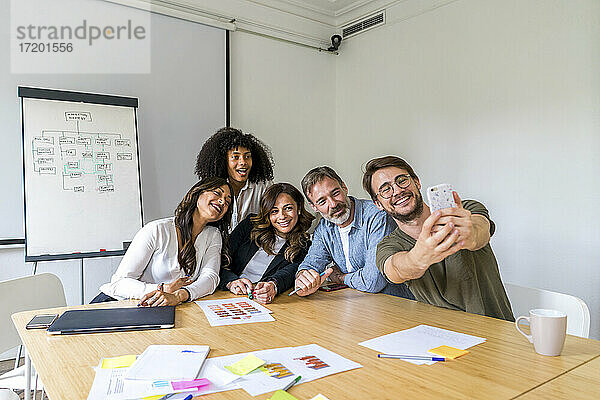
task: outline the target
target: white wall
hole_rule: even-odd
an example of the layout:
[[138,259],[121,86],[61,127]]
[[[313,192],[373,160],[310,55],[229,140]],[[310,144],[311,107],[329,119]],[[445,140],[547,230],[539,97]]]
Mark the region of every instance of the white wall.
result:
[[393,7],[388,10],[388,24],[345,41],[336,68],[337,92],[336,164],[355,194],[366,196],[360,187],[360,167],[372,157],[395,153],[411,162],[425,187],[442,182],[453,183],[463,197],[479,199],[488,206],[498,228],[492,240],[504,281],[574,294],[585,300],[590,307],[592,316],[591,337],[600,338],[600,230],[595,218],[600,192],[598,177],[600,165],[600,0],[461,0],[402,22]]
[[275,181],[286,181],[300,188],[300,180],[308,170],[318,164],[334,163],[335,129],[335,56],[318,52],[314,50],[246,33],[231,32],[231,124],[257,136],[271,147],[275,161]]
[[586,300],[592,312],[591,337],[600,338],[600,260],[593,250],[600,245],[600,234],[594,223],[594,200],[600,199],[600,189],[591,187],[600,171],[599,155],[600,145],[600,30],[598,1],[496,0],[462,0],[407,20],[400,6],[388,9],[388,25],[344,41],[340,57],[332,57],[303,48],[239,32],[231,33],[232,73],[232,124],[259,136],[272,147],[276,163],[276,180],[287,180],[297,185],[306,171],[316,165],[330,164],[346,179],[353,195],[366,196],[360,187],[361,167],[372,157],[395,153],[408,159],[417,170],[424,185],[451,181],[465,197],[479,199],[487,205],[498,227],[492,241],[505,281],[574,294]]

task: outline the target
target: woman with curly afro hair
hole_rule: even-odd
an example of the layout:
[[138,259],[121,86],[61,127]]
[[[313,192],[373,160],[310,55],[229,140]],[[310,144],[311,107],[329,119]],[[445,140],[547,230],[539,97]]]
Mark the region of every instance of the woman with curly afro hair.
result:
[[195,172],[199,179],[215,176],[227,179],[234,191],[230,231],[249,214],[258,212],[261,197],[273,179],[273,162],[270,150],[262,141],[250,134],[244,134],[241,130],[229,127],[223,127],[206,140],[199,153],[196,161]]

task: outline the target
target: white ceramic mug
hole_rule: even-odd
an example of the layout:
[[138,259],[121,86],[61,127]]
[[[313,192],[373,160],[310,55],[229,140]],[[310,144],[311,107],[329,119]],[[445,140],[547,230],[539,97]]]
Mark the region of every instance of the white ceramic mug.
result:
[[[551,356],[557,356],[561,353],[564,343],[566,334],[567,318],[566,314],[561,311],[546,309],[534,309],[529,311],[529,317],[523,316],[519,316],[515,322],[516,329],[530,341],[534,346],[536,352],[542,355]],[[528,335],[521,330],[519,326],[519,321],[523,319],[529,321],[530,325],[531,335]]]

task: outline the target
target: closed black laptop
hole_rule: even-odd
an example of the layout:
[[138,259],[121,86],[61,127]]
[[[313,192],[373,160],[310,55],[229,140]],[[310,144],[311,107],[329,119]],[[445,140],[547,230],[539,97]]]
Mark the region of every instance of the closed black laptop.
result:
[[100,309],[72,310],[64,312],[46,331],[50,334],[57,335],[86,333],[111,332],[171,328],[174,326],[175,312],[175,306],[169,306],[165,307],[139,307]]

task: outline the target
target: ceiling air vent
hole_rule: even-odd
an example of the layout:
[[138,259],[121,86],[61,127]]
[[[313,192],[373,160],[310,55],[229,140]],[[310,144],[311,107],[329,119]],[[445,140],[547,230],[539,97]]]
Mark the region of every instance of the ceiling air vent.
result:
[[342,35],[344,39],[373,28],[381,25],[385,24],[385,10],[376,13],[361,19],[362,20],[355,21],[347,25],[342,28]]

